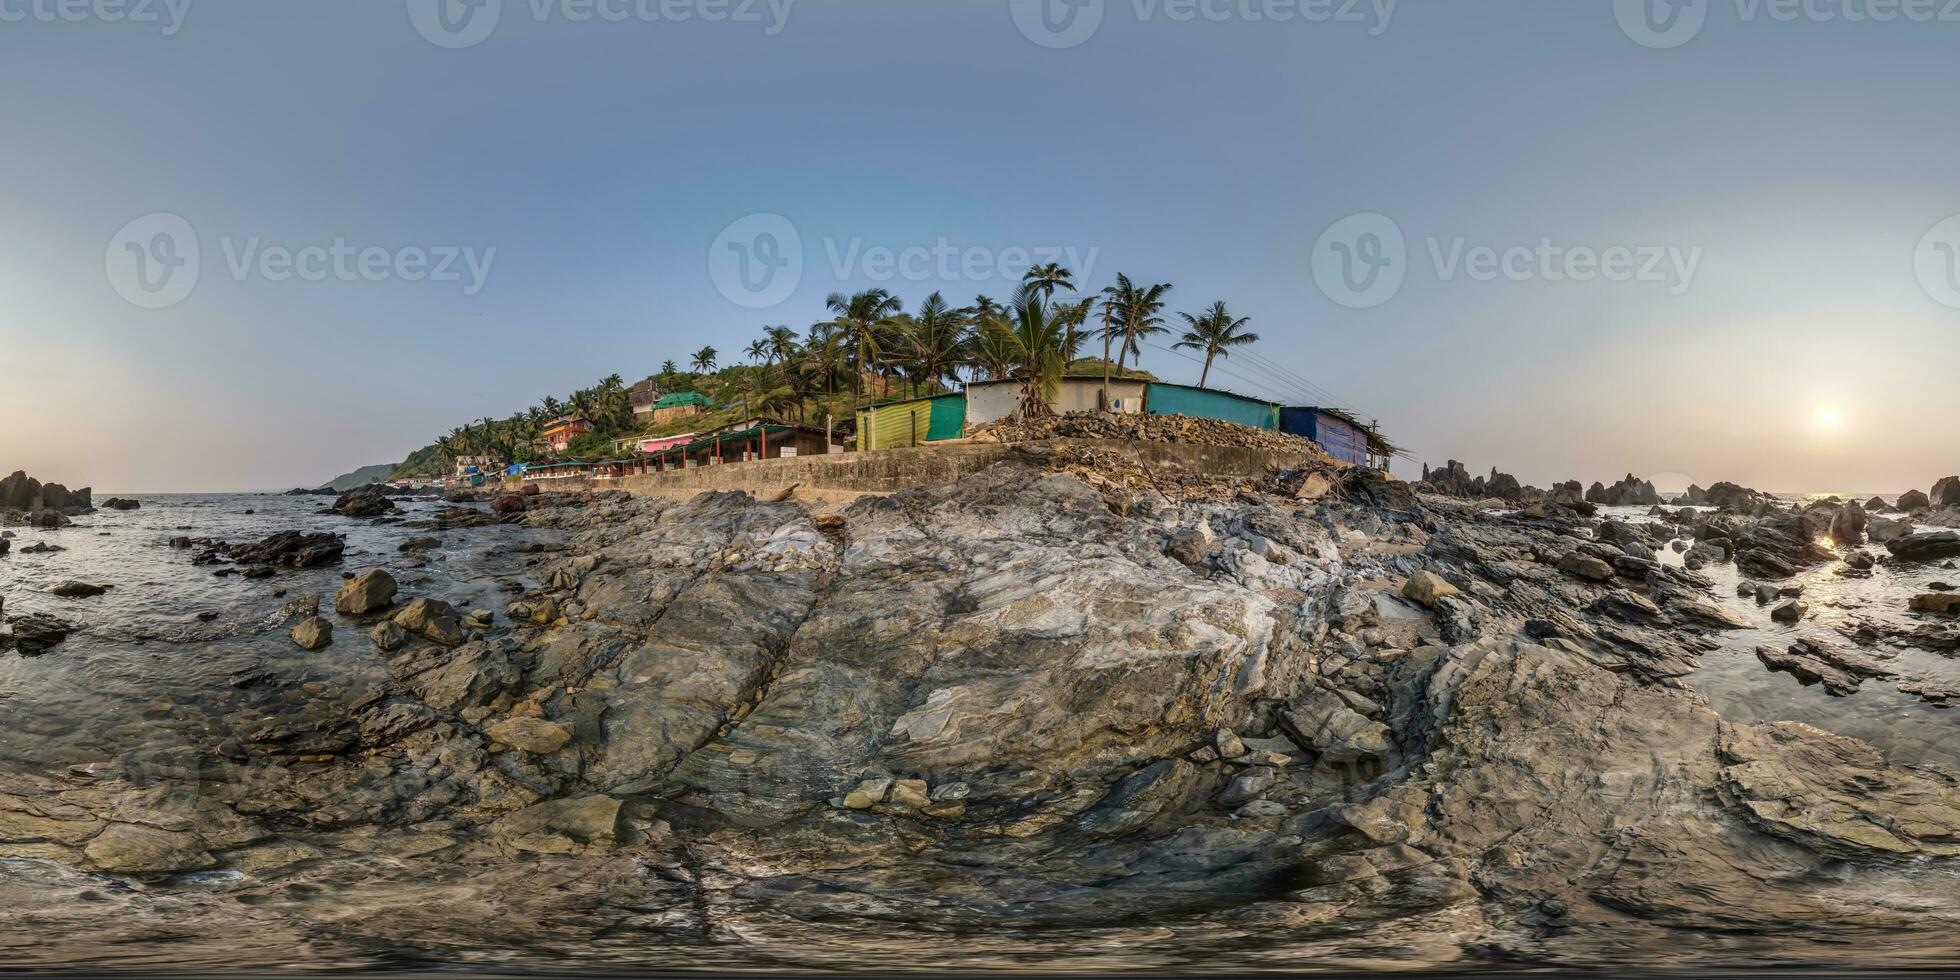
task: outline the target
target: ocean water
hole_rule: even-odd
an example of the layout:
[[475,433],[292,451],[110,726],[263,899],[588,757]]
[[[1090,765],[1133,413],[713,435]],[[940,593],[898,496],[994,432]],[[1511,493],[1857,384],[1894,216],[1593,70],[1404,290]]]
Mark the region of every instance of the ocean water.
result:
[[[139,511],[100,511],[54,532],[15,528],[12,553],[0,558],[0,592],[7,616],[47,613],[79,627],[67,641],[38,658],[0,652],[0,766],[47,768],[136,764],[192,742],[231,706],[213,693],[233,690],[228,678],[267,664],[301,665],[322,692],[354,694],[385,674],[385,664],[368,643],[339,642],[321,654],[308,654],[290,641],[280,609],[297,597],[317,594],[328,612],[345,572],[388,566],[408,593],[445,599],[460,608],[503,608],[506,589],[525,587],[524,566],[509,547],[538,533],[501,525],[450,533],[356,520],[325,512],[333,497],[223,494],[219,495],[144,495]],[[180,536],[249,543],[286,530],[344,534],[347,544],[344,562],[326,568],[286,571],[263,581],[212,574],[223,566],[193,566],[197,550],[171,549],[168,539]],[[47,594],[48,587],[71,580],[112,587],[98,598],[68,599]],[[445,505],[431,501],[399,501],[404,523],[429,516]],[[402,555],[399,545],[416,535],[442,538],[443,546],[417,556]],[[64,551],[23,555],[22,548],[43,541]]]
[[[1815,638],[1879,658],[1904,679],[1920,675],[1960,684],[1960,658],[1889,639],[1869,647],[1856,645],[1844,632],[1868,622],[1885,634],[1906,633],[1937,618],[1908,612],[1909,601],[1939,581],[1960,587],[1960,570],[1939,564],[1891,563],[1883,546],[1867,545],[1864,549],[1880,559],[1868,578],[1842,576],[1843,562],[1834,560],[1785,580],[1766,580],[1767,584],[1803,587],[1810,613],[1798,623],[1778,623],[1769,617],[1774,605],[1736,596],[1737,586],[1745,577],[1730,563],[1705,564],[1699,571],[1713,582],[1714,599],[1746,620],[1748,628],[1721,634],[1722,649],[1703,656],[1701,669],[1684,680],[1728,720],[1749,723],[1797,721],[1873,743],[1894,761],[1909,764],[1931,763],[1960,772],[1960,708],[1941,708],[1899,691],[1895,680],[1869,679],[1851,696],[1832,696],[1821,686],[1805,686],[1790,674],[1770,672],[1755,655],[1758,646],[1786,647],[1800,638]],[[1651,521],[1648,507],[1602,508],[1602,515],[1638,524]],[[1684,555],[1666,546],[1655,556],[1666,564],[1682,565]],[[1827,494],[1786,495],[1786,499],[1820,499]]]

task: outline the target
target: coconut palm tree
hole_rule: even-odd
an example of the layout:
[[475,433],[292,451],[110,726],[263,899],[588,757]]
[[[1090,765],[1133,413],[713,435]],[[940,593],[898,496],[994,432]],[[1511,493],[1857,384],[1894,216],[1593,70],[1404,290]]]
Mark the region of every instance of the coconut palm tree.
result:
[[1047,414],[1058,390],[1069,359],[1069,329],[1063,316],[1047,303],[1038,288],[1030,286],[1020,290],[1010,304],[1013,363],[1012,373],[1023,383],[1022,399],[1016,411],[1025,417]]
[[1058,289],[1066,289],[1072,292],[1076,287],[1072,278],[1072,272],[1059,264],[1051,263],[1033,267],[1024,276],[1022,281],[1024,286],[1033,288],[1040,292],[1045,300],[1051,300]]
[[753,361],[760,363],[769,357],[769,349],[765,340],[756,340],[749,345],[745,352],[746,356]]
[[768,348],[768,355],[771,363],[788,363],[797,352],[797,344],[795,332],[785,325],[764,327],[764,341]]
[[1103,289],[1104,382],[1102,400],[1105,407],[1109,404],[1109,384],[1111,373],[1109,357],[1113,340],[1121,340],[1117,351],[1116,370],[1120,371],[1127,355],[1134,354],[1140,359],[1140,338],[1163,331],[1161,313],[1164,307],[1163,296],[1173,288],[1167,283],[1138,288],[1126,275],[1118,273],[1115,284]]
[[713,346],[706,346],[692,356],[691,367],[696,374],[705,374],[712,373],[715,369],[718,352]]
[[1248,317],[1232,318],[1224,301],[1218,301],[1208,310],[1197,316],[1187,313],[1179,314],[1190,328],[1173,347],[1204,351],[1205,360],[1199,387],[1205,387],[1214,358],[1229,356],[1231,348],[1257,343],[1260,337],[1254,333],[1240,331],[1250,322]]
[[1119,313],[1121,345],[1119,349],[1116,367],[1120,372],[1127,358],[1134,357],[1140,362],[1142,339],[1166,331],[1162,314],[1165,307],[1164,297],[1173,287],[1168,283],[1139,287],[1127,284],[1127,280],[1119,275],[1119,285],[1129,285],[1121,297]]
[[905,328],[899,340],[900,358],[922,386],[956,380],[956,369],[965,362],[968,330],[965,319],[948,305],[940,293],[936,292],[928,297],[915,314],[904,321]]
[[854,373],[853,384],[854,408],[862,398],[864,371],[878,361],[880,335],[887,327],[890,320],[902,311],[902,302],[884,289],[876,288],[848,296],[842,293],[833,293],[826,300],[826,307],[836,315],[833,322],[845,333],[846,349],[852,352]]
[[1018,358],[1017,349],[1018,343],[1004,315],[998,315],[976,326],[971,332],[968,345],[969,364],[976,380],[1006,380],[1013,375]]

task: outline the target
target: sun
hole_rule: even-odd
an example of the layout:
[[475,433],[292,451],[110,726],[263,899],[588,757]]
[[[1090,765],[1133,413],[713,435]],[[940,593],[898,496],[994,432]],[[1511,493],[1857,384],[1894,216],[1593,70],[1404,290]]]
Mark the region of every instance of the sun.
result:
[[1819,405],[1813,411],[1813,423],[1818,430],[1824,432],[1835,432],[1843,428],[1844,418],[1842,411],[1834,405]]

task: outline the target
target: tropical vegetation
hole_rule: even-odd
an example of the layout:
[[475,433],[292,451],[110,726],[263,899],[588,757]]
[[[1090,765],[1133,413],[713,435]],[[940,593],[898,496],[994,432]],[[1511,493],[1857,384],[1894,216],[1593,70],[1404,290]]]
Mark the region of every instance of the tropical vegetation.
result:
[[[825,302],[826,317],[800,331],[783,324],[763,326],[758,337],[729,358],[707,345],[679,362],[670,359],[637,387],[615,374],[564,399],[546,397],[540,404],[503,418],[482,418],[456,428],[397,468],[395,478],[447,475],[459,456],[482,456],[501,462],[533,462],[550,456],[540,439],[548,422],[565,415],[583,416],[594,429],[567,448],[575,459],[606,452],[619,440],[630,436],[683,434],[762,415],[807,423],[850,426],[857,408],[885,400],[954,391],[966,381],[1022,381],[1022,413],[1043,413],[1061,377],[1154,378],[1136,366],[1155,337],[1166,333],[1167,283],[1139,283],[1122,274],[1100,291],[1079,290],[1073,271],[1052,263],[1029,269],[1014,296],[1004,303],[983,294],[958,307],[936,291],[908,312],[903,299],[883,288],[830,295]],[[1189,349],[1204,358],[1200,384],[1208,384],[1213,362],[1257,341],[1245,317],[1234,317],[1222,301],[1201,312],[1180,314],[1187,329],[1171,349]],[[712,405],[705,414],[651,427],[632,410],[632,391],[643,386],[648,394],[700,392]],[[1101,357],[1081,356],[1090,342],[1100,342]]]

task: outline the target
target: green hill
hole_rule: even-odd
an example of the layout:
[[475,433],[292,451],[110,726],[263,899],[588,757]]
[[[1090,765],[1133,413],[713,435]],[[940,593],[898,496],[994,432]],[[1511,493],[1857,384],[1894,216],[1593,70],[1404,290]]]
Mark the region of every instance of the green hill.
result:
[[352,472],[338,477],[323,485],[337,491],[343,491],[357,487],[385,481],[396,468],[396,464],[377,464],[363,467]]

